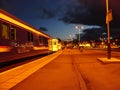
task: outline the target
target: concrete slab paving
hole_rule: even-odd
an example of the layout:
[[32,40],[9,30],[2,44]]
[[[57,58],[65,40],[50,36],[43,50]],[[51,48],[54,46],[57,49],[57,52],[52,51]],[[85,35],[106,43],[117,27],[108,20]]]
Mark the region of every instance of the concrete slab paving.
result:
[[55,58],[61,54],[62,52],[63,51],[59,51],[55,53],[42,58],[26,64],[24,64],[15,68],[8,70],[4,72],[0,73],[0,90],[8,90],[15,86],[17,84],[22,81],[29,76],[35,72],[39,69],[41,68],[50,62]]

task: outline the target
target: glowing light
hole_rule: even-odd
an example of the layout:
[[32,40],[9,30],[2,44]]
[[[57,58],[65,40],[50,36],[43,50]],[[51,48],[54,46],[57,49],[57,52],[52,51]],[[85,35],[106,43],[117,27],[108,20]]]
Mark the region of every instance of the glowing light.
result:
[[48,49],[48,47],[42,46],[43,47],[39,46],[41,47],[33,47],[33,50],[39,50]]
[[90,47],[90,44],[86,44],[86,47]]
[[38,31],[35,29],[27,25],[25,25],[25,24],[14,19],[0,12],[0,18],[4,19],[5,20],[15,24],[24,28],[35,33],[39,34],[48,38],[50,38],[50,37],[44,34],[39,31]]
[[58,51],[58,39],[50,39],[49,42],[49,50],[56,51]]
[[9,52],[11,49],[9,46],[0,46],[0,52]]

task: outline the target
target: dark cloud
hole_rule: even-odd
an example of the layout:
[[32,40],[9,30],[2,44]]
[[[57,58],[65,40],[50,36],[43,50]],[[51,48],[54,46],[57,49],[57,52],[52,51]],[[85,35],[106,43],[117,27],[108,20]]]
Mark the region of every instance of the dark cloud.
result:
[[66,4],[65,0],[44,0],[46,1],[43,0],[37,9],[37,11],[39,14],[39,16],[38,17],[42,19],[47,19],[57,17],[61,17],[66,11],[66,6],[67,2]]
[[[31,15],[28,12],[34,13],[34,18],[47,19],[56,17],[59,18],[57,19],[66,23],[80,24],[95,25],[105,26],[106,8],[106,4],[105,0],[35,0],[37,1],[31,0],[24,0],[26,1],[20,0],[0,0],[0,8],[8,9],[10,10],[11,8],[11,13],[13,9],[15,14],[14,15],[18,14],[17,16],[21,15],[19,14],[26,15],[27,15],[28,18],[28,14]],[[111,25],[115,27],[119,27],[120,21],[120,14],[119,10],[120,6],[120,1],[118,0],[107,0],[109,1],[109,5],[113,12],[113,22],[112,20]]]
[[[99,25],[104,26],[105,24],[106,11],[106,7],[105,3],[106,4],[105,0],[79,0],[79,1],[78,5],[72,4],[71,4],[63,17],[58,20],[60,20],[64,21],[66,23],[75,23],[80,24],[95,25]],[[111,23],[112,26],[115,27],[119,27],[120,25],[119,26],[120,22],[120,15],[119,11],[120,5],[119,6],[120,2],[119,0],[108,0],[109,2],[109,7],[112,9],[113,13],[113,21]]]
[[71,4],[68,9],[68,10],[65,15],[66,16],[64,16],[59,20],[61,20],[68,23],[76,23],[87,24],[92,25],[90,24],[94,25],[97,25],[103,23],[105,21],[103,17],[105,17],[105,9],[104,11],[102,4],[101,6],[100,1],[96,0],[98,1],[94,0],[80,0],[78,3],[78,5],[74,4]]
[[46,31],[47,31],[49,30],[45,27],[40,27],[39,30]]
[[39,16],[38,17],[43,19],[47,19],[55,17],[57,12],[56,9],[51,9],[44,7],[39,7],[38,10]]

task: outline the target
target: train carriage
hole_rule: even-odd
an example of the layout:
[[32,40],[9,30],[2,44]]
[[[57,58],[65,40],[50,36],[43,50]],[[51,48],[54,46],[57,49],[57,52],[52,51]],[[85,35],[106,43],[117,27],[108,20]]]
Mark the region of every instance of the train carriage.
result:
[[53,51],[57,51],[62,49],[61,41],[60,43],[59,40],[56,38],[51,38],[53,39],[49,39],[48,44],[49,42],[49,50]]
[[47,53],[49,52],[48,45],[48,40],[52,38],[48,35],[35,28],[21,20],[12,15],[5,11],[1,9],[0,10],[0,62],[3,62],[12,60],[26,57],[31,56],[38,54]]

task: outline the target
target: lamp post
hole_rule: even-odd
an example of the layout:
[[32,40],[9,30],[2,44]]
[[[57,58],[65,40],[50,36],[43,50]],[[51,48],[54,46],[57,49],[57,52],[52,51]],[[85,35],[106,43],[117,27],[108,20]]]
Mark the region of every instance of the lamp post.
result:
[[79,25],[77,25],[76,24],[75,29],[78,30],[78,43],[80,43],[80,30],[83,29],[83,26]]
[[74,34],[70,34],[69,36],[71,40],[72,42],[74,38]]
[[108,38],[108,49],[107,47],[108,51],[108,59],[111,59],[111,51],[110,38],[110,27],[109,23],[112,19],[112,12],[110,12],[109,7],[108,0],[106,0],[106,22],[107,26]]

